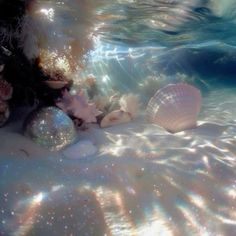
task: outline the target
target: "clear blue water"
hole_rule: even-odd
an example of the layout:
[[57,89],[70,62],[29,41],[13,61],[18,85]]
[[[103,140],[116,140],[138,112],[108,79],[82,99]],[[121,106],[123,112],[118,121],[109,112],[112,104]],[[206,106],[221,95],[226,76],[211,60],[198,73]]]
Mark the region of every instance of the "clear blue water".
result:
[[54,9],[55,20],[46,30],[56,29],[54,33],[43,47],[51,49],[68,42],[71,36],[86,41],[88,31],[92,36],[92,42],[80,59],[85,62],[85,66],[75,75],[75,79],[80,79],[91,73],[96,76],[100,91],[104,94],[111,94],[115,92],[139,94],[145,110],[145,105],[155,91],[166,84],[178,81],[185,81],[199,88],[203,95],[202,107],[197,128],[176,134],[170,134],[159,127],[150,124],[139,117],[134,122],[102,130],[92,125],[89,130],[79,133],[78,139],[88,139],[93,141],[99,150],[97,155],[85,159],[69,160],[64,157],[61,152],[55,153],[42,149],[20,134],[20,130],[17,122],[1,131],[0,194],[0,235],[9,236],[106,236],[206,235],[210,236],[217,235],[232,236],[236,235],[236,209],[235,205],[236,193],[236,111],[235,107],[236,43],[236,5],[234,0],[198,0],[192,1],[168,0],[119,0],[115,1],[101,0],[95,2],[83,0],[47,1],[36,1],[40,9]]

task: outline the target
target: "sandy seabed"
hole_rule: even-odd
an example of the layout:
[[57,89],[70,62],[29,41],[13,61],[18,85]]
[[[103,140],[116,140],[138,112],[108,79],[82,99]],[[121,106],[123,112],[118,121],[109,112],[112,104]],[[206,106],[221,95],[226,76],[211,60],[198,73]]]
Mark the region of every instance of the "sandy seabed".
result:
[[61,152],[51,152],[38,146],[22,135],[20,129],[22,122],[13,120],[9,125],[1,129],[0,136],[0,235],[12,236],[88,236],[144,236],[171,235],[175,236],[192,235],[223,235],[232,236],[236,235],[236,103],[235,89],[221,89],[209,93],[204,98],[197,128],[175,134],[171,134],[159,127],[148,123],[141,117],[131,123],[103,129],[93,124],[87,131],[78,133],[78,140],[91,140],[98,148],[97,155],[75,160],[65,158]]

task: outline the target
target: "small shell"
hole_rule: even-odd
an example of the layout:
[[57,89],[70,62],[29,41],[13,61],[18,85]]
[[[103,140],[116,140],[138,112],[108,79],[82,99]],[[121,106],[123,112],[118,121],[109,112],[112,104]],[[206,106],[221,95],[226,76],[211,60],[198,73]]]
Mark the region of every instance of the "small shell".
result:
[[147,107],[147,115],[150,121],[164,128],[168,131],[174,133],[188,129],[196,127],[198,112],[199,114],[201,103],[201,95],[200,91],[196,88],[188,84],[184,83],[179,83],[177,84],[170,84],[159,90],[156,93],[150,100]]
[[119,110],[115,110],[108,114],[101,120],[100,127],[104,128],[107,127],[124,123],[130,122],[132,120],[131,115],[127,112],[126,112]]
[[60,89],[66,86],[68,83],[67,81],[58,81],[54,80],[56,81],[52,80],[48,80],[44,82],[47,86],[53,89]]

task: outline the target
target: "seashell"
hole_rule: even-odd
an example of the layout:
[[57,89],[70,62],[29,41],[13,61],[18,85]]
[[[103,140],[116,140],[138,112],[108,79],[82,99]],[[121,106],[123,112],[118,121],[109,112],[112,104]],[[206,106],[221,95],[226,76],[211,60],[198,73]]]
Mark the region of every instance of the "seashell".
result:
[[68,83],[67,81],[48,80],[43,82],[49,87],[53,89],[60,89],[66,86]]
[[197,117],[200,110],[201,102],[201,95],[200,91],[196,88],[188,84],[184,83],[179,83],[177,84],[170,84],[159,90],[156,93],[150,100],[147,106],[147,114],[149,121],[154,123],[164,128],[169,132],[174,133],[189,129],[196,127],[197,121]]
[[124,123],[130,122],[132,119],[130,113],[122,111],[123,110],[115,110],[108,114],[101,120],[100,127],[104,128],[107,127]]
[[5,100],[9,100],[11,98],[13,90],[12,87],[6,80],[0,79],[0,99]]
[[97,152],[97,147],[89,140],[82,140],[78,142],[69,146],[62,152],[64,156],[70,159],[78,159],[87,157],[95,155]]

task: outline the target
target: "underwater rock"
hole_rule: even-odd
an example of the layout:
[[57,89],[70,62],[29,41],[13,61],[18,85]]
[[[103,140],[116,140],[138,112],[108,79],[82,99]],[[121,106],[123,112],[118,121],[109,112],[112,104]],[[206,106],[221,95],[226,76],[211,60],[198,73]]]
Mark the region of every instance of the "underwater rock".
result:
[[82,140],[68,147],[64,150],[63,151],[63,155],[68,158],[71,159],[78,159],[86,157],[91,156],[97,153],[97,147],[89,140]]
[[184,83],[179,83],[177,84],[170,84],[159,90],[156,93],[150,100],[147,107],[147,114],[149,121],[158,125],[164,128],[169,132],[174,133],[189,129],[196,127],[197,121],[197,116],[200,110],[201,102],[201,95],[200,91],[196,88],[188,84]]
[[5,124],[8,119],[10,114],[9,107],[7,102],[0,99],[0,127],[1,127]]
[[32,112],[26,120],[25,125],[25,135],[31,138],[35,142],[41,145],[49,148],[53,150],[57,150],[69,144],[75,139],[76,133],[75,127],[73,122],[64,112],[59,109],[55,107],[47,107],[36,111]]

